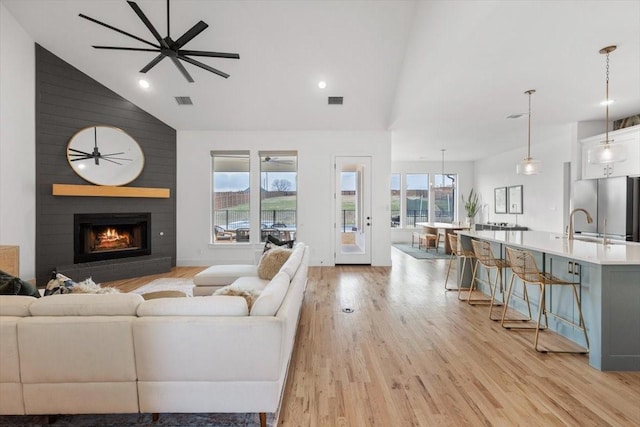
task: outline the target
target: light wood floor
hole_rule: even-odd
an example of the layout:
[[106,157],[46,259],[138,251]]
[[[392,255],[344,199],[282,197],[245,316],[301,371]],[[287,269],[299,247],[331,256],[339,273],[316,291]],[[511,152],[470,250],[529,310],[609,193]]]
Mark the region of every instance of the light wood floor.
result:
[[[532,332],[509,332],[488,319],[488,306],[471,306],[457,300],[456,294],[443,292],[447,260],[416,260],[392,247],[393,268],[347,266],[311,268],[296,341],[280,415],[280,426],[458,426],[462,425],[511,426],[640,426],[640,373],[600,372],[588,366],[588,356],[565,354],[539,354],[532,349]],[[129,291],[160,276],[111,283]],[[190,277],[203,268],[178,268],[164,277]],[[343,308],[353,308],[353,313],[344,313]]]

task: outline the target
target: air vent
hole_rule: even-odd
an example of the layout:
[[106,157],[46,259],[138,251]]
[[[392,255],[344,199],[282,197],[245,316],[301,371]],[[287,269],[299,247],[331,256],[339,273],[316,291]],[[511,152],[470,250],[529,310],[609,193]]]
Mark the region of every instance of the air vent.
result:
[[332,96],[328,97],[328,104],[331,105],[342,105],[343,103],[343,97],[341,96]]
[[176,96],[175,98],[178,104],[181,105],[193,105],[193,103],[190,97],[188,96]]

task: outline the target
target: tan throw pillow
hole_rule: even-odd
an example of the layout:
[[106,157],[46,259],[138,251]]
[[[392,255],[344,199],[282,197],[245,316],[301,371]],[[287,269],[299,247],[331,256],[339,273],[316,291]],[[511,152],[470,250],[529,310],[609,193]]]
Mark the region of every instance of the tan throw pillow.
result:
[[270,280],[277,274],[282,266],[287,261],[293,250],[276,246],[264,253],[261,258],[258,267],[258,275],[261,279]]
[[261,292],[254,292],[244,291],[236,289],[229,285],[217,290],[212,294],[217,296],[221,295],[226,296],[241,296],[246,299],[248,310],[250,311],[255,301],[259,296]]

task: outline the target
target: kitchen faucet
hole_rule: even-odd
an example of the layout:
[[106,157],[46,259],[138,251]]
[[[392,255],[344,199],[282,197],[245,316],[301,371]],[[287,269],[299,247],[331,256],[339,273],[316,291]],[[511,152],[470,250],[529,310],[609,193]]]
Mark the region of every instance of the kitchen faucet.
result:
[[568,240],[573,240],[574,238],[574,216],[576,212],[581,211],[585,213],[588,225],[589,224],[590,224],[594,221],[588,211],[582,208],[576,208],[571,211],[571,212],[569,216],[569,223]]

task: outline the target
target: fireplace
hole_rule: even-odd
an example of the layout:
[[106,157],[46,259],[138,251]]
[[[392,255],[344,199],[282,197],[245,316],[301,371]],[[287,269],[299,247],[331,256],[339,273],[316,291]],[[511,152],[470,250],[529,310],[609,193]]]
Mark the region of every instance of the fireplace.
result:
[[102,214],[74,214],[74,263],[80,263],[146,255],[151,255],[150,237],[151,233],[151,213],[104,213]]

